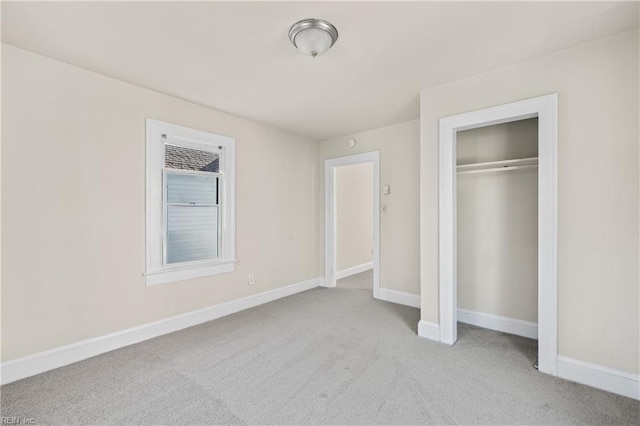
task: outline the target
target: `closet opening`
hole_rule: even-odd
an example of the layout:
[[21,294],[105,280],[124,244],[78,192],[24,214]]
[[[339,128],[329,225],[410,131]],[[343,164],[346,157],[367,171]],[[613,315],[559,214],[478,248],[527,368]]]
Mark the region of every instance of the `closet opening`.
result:
[[[457,265],[457,322],[460,335],[469,334],[475,339],[494,339],[518,345],[531,364],[537,367],[538,311],[538,117],[460,131],[456,139]],[[484,333],[474,327],[479,327],[519,336],[520,338]]]
[[[533,119],[537,120],[537,302],[538,371],[557,376],[558,360],[558,292],[557,288],[558,270],[558,198],[557,144],[558,136],[558,95],[555,93],[446,117],[439,118],[438,199],[438,276],[439,322],[435,331],[429,337],[450,345],[456,344],[458,329],[458,237],[458,214],[466,215],[470,209],[459,211],[457,191],[457,181],[474,174],[484,175],[485,181],[489,181],[494,170],[479,172],[478,169],[512,168],[508,171],[501,171],[500,174],[513,177],[515,173],[536,170],[534,153],[529,151],[518,153],[517,158],[511,156],[495,157],[484,157],[476,164],[460,162],[461,169],[458,169],[457,140],[465,131]],[[491,302],[476,299],[488,296],[489,290],[465,298],[462,302],[462,308],[472,300],[483,308],[488,305],[501,314],[475,315],[485,323],[496,323],[496,316],[501,319],[511,315],[510,307],[498,306],[494,298]],[[512,218],[499,216],[492,219],[495,227],[492,233],[476,243],[484,252],[512,226]],[[511,266],[498,264],[482,273],[499,281],[508,281]],[[511,318],[510,327],[524,329],[534,316],[525,317],[530,321]],[[521,199],[516,206],[512,200],[502,212],[513,211],[527,205]],[[526,249],[502,244],[502,251],[517,251]],[[521,194],[505,183],[502,192]],[[494,209],[500,204],[495,194],[494,201],[488,208]],[[481,236],[486,234],[487,223],[482,222]],[[486,269],[486,265],[472,265],[472,270],[481,266]],[[472,187],[481,183],[466,183]],[[458,176],[458,171],[469,172]],[[496,286],[496,281],[490,281],[490,285]],[[472,237],[460,236],[466,240]],[[463,261],[469,257],[463,254]],[[501,292],[501,297],[508,293]]]

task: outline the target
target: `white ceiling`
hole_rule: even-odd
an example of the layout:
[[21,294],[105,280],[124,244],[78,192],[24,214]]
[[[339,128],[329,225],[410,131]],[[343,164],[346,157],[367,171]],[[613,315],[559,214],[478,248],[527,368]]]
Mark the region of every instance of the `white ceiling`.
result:
[[[66,3],[2,2],[2,38],[4,42],[113,77],[237,115],[319,139],[348,134],[418,118],[419,109],[418,94],[420,90],[519,62],[638,27],[638,2],[504,3],[342,3],[338,2],[256,3],[118,3],[72,2]],[[337,27],[340,35],[336,45],[324,55],[314,59],[298,52],[289,42],[286,32],[294,22],[307,17],[326,19]]]

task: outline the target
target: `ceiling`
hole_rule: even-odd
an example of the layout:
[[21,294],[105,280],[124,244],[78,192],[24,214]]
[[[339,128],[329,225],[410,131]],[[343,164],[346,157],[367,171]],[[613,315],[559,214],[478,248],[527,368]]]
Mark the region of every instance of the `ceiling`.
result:
[[[106,75],[220,110],[321,140],[418,118],[420,90],[509,65],[638,27],[638,2],[622,2],[442,3],[290,2],[285,3],[141,2],[70,2],[66,3],[2,2],[2,40],[7,43]],[[289,27],[298,20],[309,17],[328,20],[337,27],[340,35],[336,45],[325,54],[315,59],[301,54],[290,43],[287,36]]]

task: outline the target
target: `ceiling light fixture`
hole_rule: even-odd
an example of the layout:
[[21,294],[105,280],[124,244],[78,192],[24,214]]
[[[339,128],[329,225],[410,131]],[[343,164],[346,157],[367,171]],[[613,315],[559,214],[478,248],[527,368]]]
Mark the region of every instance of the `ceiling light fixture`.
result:
[[310,55],[314,57],[321,55],[334,45],[338,38],[338,31],[332,24],[324,20],[312,19],[304,19],[294,24],[289,31],[289,38],[293,45],[302,52]]

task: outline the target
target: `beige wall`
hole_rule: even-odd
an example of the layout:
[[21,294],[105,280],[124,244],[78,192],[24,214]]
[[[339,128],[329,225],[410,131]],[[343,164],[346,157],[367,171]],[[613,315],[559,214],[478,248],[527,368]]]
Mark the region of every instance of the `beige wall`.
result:
[[538,157],[538,118],[532,118],[508,123],[462,131],[457,133],[457,141],[456,153],[458,165],[534,157]]
[[[2,229],[2,350],[3,361],[83,340],[320,276],[316,212],[318,142],[103,76],[6,45],[2,49]],[[143,277],[145,234],[145,120],[149,117],[236,138],[237,150],[237,262],[236,272],[146,288]],[[255,272],[256,286],[247,286],[247,274]]]
[[336,256],[337,272],[360,265],[372,262],[373,232],[373,167],[372,162],[352,165],[337,167],[335,183],[337,239],[336,243],[337,251]]
[[[537,323],[537,169],[521,169],[505,172],[489,172],[457,175],[457,287],[459,308]],[[537,157],[537,118],[459,132],[457,136],[457,164],[470,164],[510,159]]]
[[421,92],[421,280],[422,320],[438,323],[438,118],[555,92],[559,95],[558,184],[559,245],[558,262],[558,354],[636,374],[640,373],[639,308],[639,184],[638,31],[632,31],[537,59]]
[[[390,185],[392,192],[388,195],[380,195],[381,203],[387,204],[387,213],[380,213],[380,242],[381,246],[380,261],[381,288],[391,289],[417,295],[420,291],[419,232],[419,122],[417,120],[331,139],[321,142],[319,148],[320,162],[318,166],[323,168],[324,160],[367,152],[380,151],[380,185]],[[324,235],[324,187],[318,192],[319,234],[319,247],[323,249]],[[353,148],[347,147],[346,143],[349,138],[357,139],[357,145]],[[321,254],[319,262],[325,261]]]

